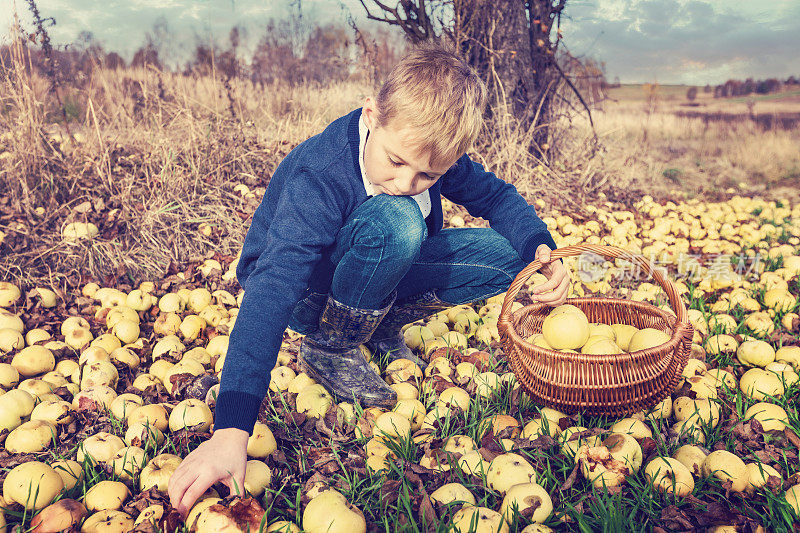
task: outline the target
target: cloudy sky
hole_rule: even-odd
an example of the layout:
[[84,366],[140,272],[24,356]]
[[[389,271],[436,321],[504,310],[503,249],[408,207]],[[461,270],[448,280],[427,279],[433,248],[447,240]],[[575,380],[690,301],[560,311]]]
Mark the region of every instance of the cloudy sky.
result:
[[[744,2],[740,0],[568,0],[562,25],[565,42],[573,54],[590,56],[606,63],[607,78],[619,77],[622,82],[688,83],[692,84],[719,83],[729,78],[800,76],[800,2],[796,0],[772,0],[768,2]],[[90,30],[106,49],[116,50],[129,59],[158,21],[166,21],[169,32],[167,40],[168,53],[175,62],[181,60],[198,39],[214,38],[223,43],[234,24],[246,28],[245,49],[256,42],[267,19],[284,19],[290,12],[297,13],[297,0],[70,0],[37,0],[41,15],[54,18],[57,24],[50,28],[51,37],[58,46],[73,42],[82,30]],[[364,10],[358,0],[300,0],[304,24],[310,25],[315,22],[345,22],[348,9],[358,23],[366,22]],[[0,0],[0,26],[4,29],[11,26],[14,3],[24,24],[30,31],[30,17],[25,0]]]

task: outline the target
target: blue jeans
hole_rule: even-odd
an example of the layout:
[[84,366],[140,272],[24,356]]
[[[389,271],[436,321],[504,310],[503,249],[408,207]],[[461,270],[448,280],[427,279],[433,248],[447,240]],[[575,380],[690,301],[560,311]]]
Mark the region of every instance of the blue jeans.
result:
[[[389,294],[396,289],[398,302],[407,297],[433,290],[441,300],[456,305],[490,297],[505,291],[516,276],[526,265],[507,239],[490,228],[463,228],[445,229],[428,238],[427,226],[417,203],[411,197],[382,194],[371,198],[355,209],[339,232],[332,250],[324,259],[333,262],[335,269],[329,292],[335,300],[355,308],[379,309]],[[303,299],[297,303],[289,323],[290,328],[301,333],[315,331],[327,294],[309,289]]]

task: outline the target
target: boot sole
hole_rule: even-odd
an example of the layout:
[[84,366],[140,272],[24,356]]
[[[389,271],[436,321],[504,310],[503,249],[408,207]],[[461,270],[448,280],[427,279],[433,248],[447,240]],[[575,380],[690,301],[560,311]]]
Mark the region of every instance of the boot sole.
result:
[[318,383],[322,384],[334,397],[338,403],[342,401],[355,403],[357,401],[367,407],[379,407],[387,409],[392,409],[396,404],[396,398],[394,401],[390,400],[385,401],[371,400],[358,397],[354,395],[349,396],[345,396],[337,392],[331,385],[331,381],[322,374],[318,372],[304,360],[301,354],[298,354],[298,361],[305,372]]
[[387,361],[390,363],[398,359],[406,359],[411,361],[415,363],[424,372],[428,365],[428,362],[424,361],[423,359],[412,352],[411,355],[414,357],[412,358],[400,356],[395,356],[394,353],[389,353],[378,350],[368,343],[366,343],[367,348],[373,353],[373,357],[379,357],[382,355],[387,357]]

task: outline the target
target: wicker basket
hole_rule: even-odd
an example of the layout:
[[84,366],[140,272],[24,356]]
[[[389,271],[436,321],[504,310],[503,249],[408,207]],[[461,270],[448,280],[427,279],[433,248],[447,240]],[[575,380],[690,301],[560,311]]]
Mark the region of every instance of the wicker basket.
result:
[[639,265],[656,280],[666,293],[675,315],[646,303],[613,298],[570,298],[565,302],[581,308],[591,322],[628,324],[640,328],[650,327],[664,331],[672,337],[667,343],[650,349],[615,355],[590,355],[559,352],[535,346],[523,339],[535,333],[541,333],[543,321],[552,308],[548,304],[537,303],[523,307],[512,314],[511,307],[519,291],[530,276],[541,268],[542,263],[538,260],[531,263],[520,272],[510,286],[504,299],[498,326],[506,351],[506,355],[517,378],[530,395],[538,402],[569,413],[581,411],[587,414],[623,416],[654,406],[674,390],[690,353],[693,330],[688,320],[685,305],[671,282],[658,269],[654,270],[645,258],[616,247],[593,245],[577,245],[555,250],[550,255],[554,259],[590,252],[608,258],[620,258]]

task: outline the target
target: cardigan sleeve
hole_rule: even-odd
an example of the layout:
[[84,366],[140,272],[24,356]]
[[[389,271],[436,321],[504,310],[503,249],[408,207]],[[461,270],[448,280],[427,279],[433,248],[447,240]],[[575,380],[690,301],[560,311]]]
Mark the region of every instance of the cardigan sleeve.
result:
[[457,162],[452,172],[443,177],[441,192],[448,199],[465,207],[470,215],[486,219],[492,228],[508,239],[523,261],[530,263],[534,260],[536,250],[540,244],[547,244],[552,250],[557,247],[546,225],[538,216],[534,207],[528,204],[513,185],[502,180],[493,173],[486,171],[482,165],[471,160],[465,153]]
[[[244,294],[241,306],[230,337],[230,341],[222,372],[220,391],[215,410],[215,429],[235,427],[252,433],[260,405],[267,392],[271,371],[275,365],[282,338],[294,306],[301,298],[313,269],[321,256],[323,248],[332,244],[342,223],[342,195],[336,190],[335,181],[314,175],[310,170],[302,170],[285,181],[264,239],[254,239],[264,246],[254,267],[244,281]],[[263,230],[264,225],[253,222],[250,229]]]

